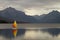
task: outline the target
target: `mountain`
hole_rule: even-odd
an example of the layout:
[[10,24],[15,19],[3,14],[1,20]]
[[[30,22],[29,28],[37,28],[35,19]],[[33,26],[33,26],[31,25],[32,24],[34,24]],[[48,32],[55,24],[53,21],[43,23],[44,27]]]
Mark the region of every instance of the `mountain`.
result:
[[46,14],[43,14],[39,16],[38,15],[32,16],[36,19],[39,20],[43,18]]
[[53,10],[54,11],[47,13],[49,14],[45,14],[38,16],[39,15],[32,16],[26,15],[23,11],[19,11],[14,8],[10,7],[9,7],[5,9],[0,11],[0,23],[11,23],[16,20],[18,24],[19,23],[60,23],[60,12],[56,10],[57,11]]
[[45,15],[40,21],[42,23],[60,23],[60,12],[58,11],[53,10],[53,11]]
[[20,23],[29,23],[33,22],[31,23],[36,22],[36,19],[31,16],[26,15],[24,12],[16,10],[15,8],[10,7],[5,9],[1,11],[0,12],[0,19],[1,17],[0,21],[4,20],[2,21],[6,22],[10,23],[8,22],[13,22],[15,20]]

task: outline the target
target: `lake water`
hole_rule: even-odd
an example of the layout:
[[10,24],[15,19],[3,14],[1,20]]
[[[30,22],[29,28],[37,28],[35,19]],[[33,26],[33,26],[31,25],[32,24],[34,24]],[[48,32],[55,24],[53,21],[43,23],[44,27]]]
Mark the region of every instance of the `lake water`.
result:
[[18,29],[16,30],[18,30],[17,35],[15,38],[12,33],[13,27],[12,29],[12,24],[0,24],[0,40],[60,40],[60,24],[19,24],[17,25]]

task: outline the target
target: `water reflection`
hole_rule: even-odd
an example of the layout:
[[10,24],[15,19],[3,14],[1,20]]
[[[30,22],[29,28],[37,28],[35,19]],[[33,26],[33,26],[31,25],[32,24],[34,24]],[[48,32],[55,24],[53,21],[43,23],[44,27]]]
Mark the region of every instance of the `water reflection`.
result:
[[16,38],[13,37],[12,33],[12,29],[0,29],[0,40],[60,40],[60,28],[48,28],[42,29],[44,28],[40,29],[18,29],[18,33]]
[[50,33],[52,36],[58,36],[60,33],[60,28],[45,28],[47,29],[42,29],[42,31]]

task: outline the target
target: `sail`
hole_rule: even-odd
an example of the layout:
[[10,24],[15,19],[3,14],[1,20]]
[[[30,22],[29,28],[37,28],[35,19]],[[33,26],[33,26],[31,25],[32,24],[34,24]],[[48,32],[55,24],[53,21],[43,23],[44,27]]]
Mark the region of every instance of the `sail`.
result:
[[17,24],[15,20],[12,26],[13,28],[12,32],[14,37],[16,37],[17,33]]
[[12,26],[14,27],[12,28],[17,28],[17,24],[15,20]]

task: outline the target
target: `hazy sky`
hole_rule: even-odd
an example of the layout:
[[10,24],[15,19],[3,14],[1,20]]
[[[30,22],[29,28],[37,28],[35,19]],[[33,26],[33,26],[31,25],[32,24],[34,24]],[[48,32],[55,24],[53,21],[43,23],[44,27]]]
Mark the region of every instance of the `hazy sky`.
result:
[[60,10],[60,0],[0,0],[0,10],[1,10],[10,6],[16,8],[18,10],[22,10],[23,11],[28,15],[37,15],[46,14],[51,11],[54,10]]

